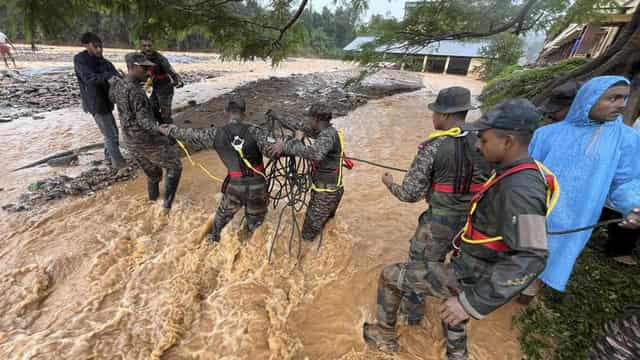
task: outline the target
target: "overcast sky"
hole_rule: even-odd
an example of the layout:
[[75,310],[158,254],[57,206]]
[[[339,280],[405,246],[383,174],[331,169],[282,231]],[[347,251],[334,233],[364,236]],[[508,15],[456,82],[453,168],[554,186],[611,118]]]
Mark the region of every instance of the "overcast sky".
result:
[[[381,14],[387,16],[392,16],[401,19],[404,13],[404,6],[405,0],[369,0],[369,5],[370,9],[367,14],[364,15],[362,20],[366,22],[374,14]],[[335,8],[334,0],[309,0],[312,8],[319,11],[325,6],[331,8]]]

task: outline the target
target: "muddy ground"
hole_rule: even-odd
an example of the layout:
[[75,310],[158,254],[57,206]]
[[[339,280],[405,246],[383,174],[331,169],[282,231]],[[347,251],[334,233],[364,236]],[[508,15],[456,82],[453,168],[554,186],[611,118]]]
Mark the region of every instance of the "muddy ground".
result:
[[[227,94],[215,97],[205,103],[187,108],[174,116],[177,126],[202,128],[212,126],[220,126],[224,124],[222,113],[225,100],[231,95],[240,96],[247,100],[248,108],[248,122],[266,126],[264,113],[268,110],[273,110],[278,116],[293,119],[304,119],[303,113],[313,102],[320,101],[328,104],[335,112],[335,117],[343,116],[370,100],[405,92],[415,91],[423,86],[419,76],[410,73],[391,70],[383,70],[360,83],[347,88],[344,84],[359,74],[357,71],[342,71],[291,76],[286,78],[272,77],[255,81],[239,87]],[[76,176],[59,175],[32,182],[27,191],[20,196],[17,201],[3,204],[2,209],[11,212],[32,210],[50,201],[61,199],[68,196],[89,195],[112,184],[133,179],[137,175],[135,162],[129,161],[130,171],[120,176],[96,163],[94,167]],[[195,152],[200,149],[190,149]]]

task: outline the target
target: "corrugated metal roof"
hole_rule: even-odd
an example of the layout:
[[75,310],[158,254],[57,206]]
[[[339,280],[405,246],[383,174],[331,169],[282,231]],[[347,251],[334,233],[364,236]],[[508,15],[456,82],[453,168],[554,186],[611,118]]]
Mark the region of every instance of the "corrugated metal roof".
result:
[[[400,44],[387,45],[376,48],[376,52],[399,54],[428,55],[467,57],[478,58],[482,57],[480,50],[491,43],[488,41],[470,41],[466,42],[460,41],[445,40],[435,43],[433,43],[425,47],[412,47],[407,49]],[[375,36],[358,36],[342,50],[349,51],[359,51],[362,46],[375,40]]]

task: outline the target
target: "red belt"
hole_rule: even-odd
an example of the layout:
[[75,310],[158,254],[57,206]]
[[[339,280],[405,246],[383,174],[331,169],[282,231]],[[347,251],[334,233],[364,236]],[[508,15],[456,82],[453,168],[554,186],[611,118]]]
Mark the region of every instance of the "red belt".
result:
[[[433,184],[432,185],[432,189],[437,192],[448,193],[454,193],[454,186],[451,184],[445,184],[435,183]],[[484,184],[471,184],[470,187],[470,192],[475,193],[479,192],[482,188],[483,188]]]
[[162,74],[157,74],[159,75],[154,74],[152,75],[152,79],[155,80],[163,80],[169,77],[170,76],[166,73]]
[[[233,178],[237,178],[244,177],[243,173],[240,171],[230,171],[229,173],[228,171],[228,176]],[[265,170],[264,165],[265,164],[260,164],[254,167],[256,171],[258,171],[262,172]]]

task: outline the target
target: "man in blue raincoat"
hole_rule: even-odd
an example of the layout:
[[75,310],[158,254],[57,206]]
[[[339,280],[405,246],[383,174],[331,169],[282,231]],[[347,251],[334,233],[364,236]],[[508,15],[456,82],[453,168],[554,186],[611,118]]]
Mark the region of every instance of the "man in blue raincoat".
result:
[[[631,228],[640,228],[640,162],[637,158],[640,148],[640,133],[624,124],[621,117],[629,94],[629,80],[619,76],[602,76],[591,79],[581,87],[564,121],[545,126],[536,131],[529,148],[531,156],[545,165],[556,175],[561,191],[559,201],[547,221],[548,231],[552,232],[578,228],[591,225],[597,222],[605,201],[617,211],[625,215],[626,219],[620,226]],[[542,281],[557,290],[564,291],[575,262],[591,235],[591,230],[562,235],[550,235],[548,239],[549,256],[546,268],[540,277]]]

